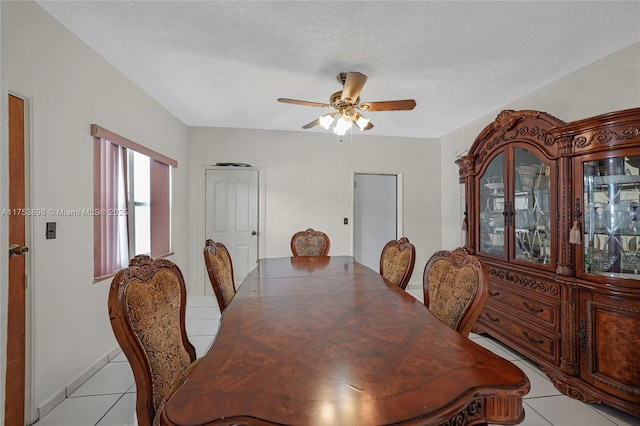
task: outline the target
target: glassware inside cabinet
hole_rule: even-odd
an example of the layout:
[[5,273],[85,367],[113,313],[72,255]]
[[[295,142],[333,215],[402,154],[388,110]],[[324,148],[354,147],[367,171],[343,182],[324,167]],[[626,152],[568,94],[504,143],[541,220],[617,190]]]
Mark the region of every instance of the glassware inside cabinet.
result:
[[550,190],[549,186],[551,173],[550,166],[542,161],[532,152],[523,148],[514,148],[514,191],[513,204],[515,220],[514,226],[515,250],[515,258],[539,264],[550,264],[551,234]]
[[640,156],[611,158],[583,163],[583,187],[584,223],[583,227],[584,243],[584,272],[593,274],[624,278],[640,279],[640,267],[640,176]]
[[504,255],[505,215],[505,204],[504,181],[504,154],[500,153],[491,161],[484,174],[480,179],[480,212],[479,235],[479,246],[481,252],[499,255]]

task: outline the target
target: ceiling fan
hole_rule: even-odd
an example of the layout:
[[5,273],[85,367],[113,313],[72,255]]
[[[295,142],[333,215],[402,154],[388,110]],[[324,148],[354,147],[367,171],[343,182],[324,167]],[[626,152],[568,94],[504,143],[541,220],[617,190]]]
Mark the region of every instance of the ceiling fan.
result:
[[344,135],[354,124],[362,131],[368,130],[374,127],[370,120],[360,113],[360,111],[390,111],[411,110],[417,105],[414,99],[371,102],[360,103],[360,93],[367,79],[367,75],[357,72],[342,72],[337,75],[337,80],[343,85],[343,89],[332,94],[329,104],[285,98],[278,98],[278,102],[307,106],[330,108],[337,110],[321,116],[317,119],[303,126],[303,130],[319,125],[328,130],[335,121],[333,131],[338,135]]

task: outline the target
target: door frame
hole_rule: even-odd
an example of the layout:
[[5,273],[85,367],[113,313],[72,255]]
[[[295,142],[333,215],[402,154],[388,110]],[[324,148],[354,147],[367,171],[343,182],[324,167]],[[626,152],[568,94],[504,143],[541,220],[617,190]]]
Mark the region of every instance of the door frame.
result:
[[[36,345],[34,329],[34,293],[33,282],[34,270],[33,239],[32,235],[33,223],[35,216],[27,215],[25,219],[25,245],[31,249],[26,256],[25,273],[25,386],[24,404],[25,406],[24,417],[25,424],[31,424],[39,419],[35,399],[35,358],[34,354]],[[4,97],[4,102],[8,101],[9,95],[19,98],[23,101],[24,111],[24,176],[25,184],[24,193],[25,209],[34,206],[32,183],[34,178],[33,162],[32,136],[32,102],[30,97],[13,90],[8,90]],[[3,237],[2,241],[6,242],[3,247],[8,247],[8,222],[2,223],[6,228],[7,234]],[[3,291],[3,297],[8,295],[8,280]],[[6,354],[3,355],[3,369],[6,364]],[[2,382],[3,388],[7,377],[4,373]],[[3,163],[3,167],[7,167],[8,163]],[[6,173],[8,185],[8,167]],[[7,343],[3,341],[3,349]],[[9,141],[7,135],[7,150]],[[4,412],[4,399],[2,408]],[[6,108],[7,114],[8,119],[8,108]],[[2,199],[5,203],[9,201]]]
[[385,175],[391,175],[396,176],[396,226],[397,238],[404,236],[404,179],[403,172],[391,171],[370,171],[352,170],[351,189],[352,221],[351,226],[351,252],[353,256],[355,252],[355,190],[356,174]]
[[[226,170],[233,169],[241,171],[244,170],[253,170],[258,172],[258,227],[257,234],[258,242],[257,246],[258,250],[257,257],[259,260],[266,252],[266,214],[266,199],[265,168],[259,166],[241,167],[221,166],[213,165],[199,165],[198,170],[198,196],[196,201],[197,211],[197,230],[196,235],[201,237],[197,240],[199,265],[197,269],[196,283],[204,283],[208,282],[208,277],[206,274],[206,268],[202,251],[205,241],[201,236],[205,235],[206,223],[205,211],[206,179],[206,170]],[[205,286],[198,286],[202,290],[204,296]],[[236,283],[237,288],[241,283]]]

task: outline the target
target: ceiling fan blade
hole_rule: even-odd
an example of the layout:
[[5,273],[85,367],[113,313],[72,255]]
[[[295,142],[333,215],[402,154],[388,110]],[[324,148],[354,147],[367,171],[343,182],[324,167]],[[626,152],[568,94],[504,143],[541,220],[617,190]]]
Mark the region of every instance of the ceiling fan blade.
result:
[[307,124],[302,127],[304,129],[308,129],[316,126],[320,124],[320,120],[319,118]]
[[363,103],[359,106],[361,110],[368,111],[387,111],[408,110],[412,110],[416,105],[415,100],[410,99],[408,100],[395,100],[391,101],[369,102]]
[[361,73],[357,72],[347,72],[342,93],[341,99],[344,100],[350,99],[353,103],[357,102],[358,98],[363,87],[367,79],[367,76]]
[[332,106],[331,105],[324,103],[315,102],[299,100],[286,98],[278,98],[277,101],[282,103],[286,103],[299,105],[317,107],[326,107],[330,108]]

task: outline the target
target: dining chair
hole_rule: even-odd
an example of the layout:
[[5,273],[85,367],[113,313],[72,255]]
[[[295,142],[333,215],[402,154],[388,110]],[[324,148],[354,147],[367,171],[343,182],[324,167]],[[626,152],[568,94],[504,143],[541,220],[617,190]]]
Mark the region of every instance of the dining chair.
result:
[[297,232],[292,236],[290,244],[293,256],[327,256],[330,248],[330,241],[328,236],[323,232],[310,228],[306,230]]
[[424,270],[423,281],[424,303],[431,312],[444,323],[464,336],[468,336],[475,322],[479,317],[488,297],[489,281],[487,269],[478,257],[469,254],[461,247],[451,251],[437,251],[428,261]]
[[165,259],[153,259],[145,255],[139,255],[130,260],[129,267],[119,271],[112,280],[108,300],[108,312],[111,325],[115,336],[132,369],[136,387],[136,413],[138,425],[147,426],[158,424],[161,412],[167,400],[184,381],[198,364],[194,347],[187,337],[185,326],[186,290],[182,273],[174,263]]
[[398,286],[402,289],[406,289],[408,283],[411,277],[415,263],[415,247],[405,236],[397,240],[390,240],[383,248],[380,258],[380,274],[382,277]]
[[204,257],[209,279],[215,293],[221,314],[222,314],[235,295],[237,290],[235,286],[232,261],[229,253],[224,244],[207,239],[204,248]]

